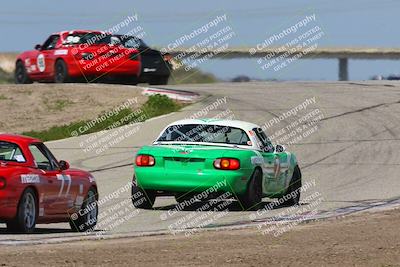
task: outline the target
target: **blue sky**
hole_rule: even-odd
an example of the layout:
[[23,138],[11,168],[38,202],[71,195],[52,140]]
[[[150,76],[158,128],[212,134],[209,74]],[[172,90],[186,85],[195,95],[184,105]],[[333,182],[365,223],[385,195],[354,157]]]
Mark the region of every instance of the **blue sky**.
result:
[[[398,47],[400,43],[398,24],[398,14],[400,10],[400,1],[379,0],[373,1],[369,0],[309,1],[304,0],[282,1],[229,1],[225,0],[215,1],[206,0],[198,1],[167,1],[163,0],[143,1],[105,1],[101,0],[71,1],[19,0],[21,1],[3,1],[0,13],[1,34],[0,51],[21,51],[30,49],[37,43],[42,43],[50,33],[62,30],[75,29],[107,29],[118,23],[130,14],[137,13],[139,18],[135,25],[130,25],[125,29],[129,30],[140,24],[146,33],[145,40],[149,45],[165,46],[183,34],[190,32],[208,22],[217,15],[227,14],[227,24],[235,31],[235,36],[229,40],[229,46],[253,46],[271,36],[293,25],[307,15],[316,14],[315,24],[323,30],[324,36],[318,40],[318,47]],[[300,60],[293,63],[283,70],[277,72],[261,70],[255,59],[234,60],[210,60],[200,66],[203,70],[215,73],[219,77],[226,79],[242,74],[257,78],[333,80],[337,79],[337,60]],[[375,74],[387,75],[400,72],[400,61],[375,61],[351,60],[349,67],[351,79],[366,79]],[[196,43],[193,39],[188,45]],[[282,40],[282,44],[288,40]]]

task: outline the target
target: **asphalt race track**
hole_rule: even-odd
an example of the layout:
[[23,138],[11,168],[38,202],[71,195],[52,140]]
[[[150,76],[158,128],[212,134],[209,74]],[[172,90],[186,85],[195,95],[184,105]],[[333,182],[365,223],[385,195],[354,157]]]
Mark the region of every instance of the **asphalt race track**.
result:
[[[212,117],[227,110],[237,119],[249,121],[262,125],[315,96],[315,104],[310,104],[307,108],[267,129],[267,133],[271,134],[289,125],[314,109],[319,109],[323,115],[323,119],[317,123],[317,129],[293,145],[288,145],[287,149],[297,155],[303,175],[303,184],[315,182],[302,196],[304,206],[308,207],[304,199],[317,192],[324,199],[316,207],[319,213],[331,214],[394,204],[400,199],[400,123],[400,84],[384,81],[380,82],[293,82],[227,83],[199,85],[173,86],[168,87],[196,92],[201,94],[203,98],[200,102],[186,107],[182,111],[150,120],[136,126],[135,133],[130,135],[103,152],[97,154],[95,149],[84,152],[85,144],[89,143],[90,136],[83,136],[47,143],[58,158],[68,160],[72,166],[92,171],[96,178],[101,198],[118,191],[130,181],[133,175],[132,163],[136,152],[140,146],[151,143],[168,123],[191,116],[220,99],[226,98],[226,102],[210,112],[206,117]],[[133,213],[129,220],[119,223],[103,225],[108,232],[104,235],[116,235],[141,234],[153,232],[168,232],[170,226],[194,211],[189,209],[170,215],[167,210],[172,209],[176,203],[173,197],[163,197],[156,200],[156,210],[141,210]],[[38,234],[28,235],[9,235],[5,233],[5,225],[0,225],[0,243],[15,242],[33,240],[46,242],[50,238],[61,241],[68,241],[83,235],[70,232],[68,224],[38,225]],[[209,227],[244,225],[250,223],[252,219],[261,221],[285,212],[288,208],[284,207],[276,208],[261,215],[254,216],[254,212],[242,211],[235,202],[229,205],[229,211],[218,218]],[[107,202],[101,212],[118,202],[125,201],[131,208],[130,189]]]

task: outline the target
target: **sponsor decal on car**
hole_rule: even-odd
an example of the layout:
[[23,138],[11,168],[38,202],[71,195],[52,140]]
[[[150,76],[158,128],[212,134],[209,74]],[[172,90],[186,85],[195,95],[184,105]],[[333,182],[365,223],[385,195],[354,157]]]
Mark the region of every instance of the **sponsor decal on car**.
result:
[[76,208],[80,208],[82,205],[84,198],[83,196],[77,196],[75,202],[75,206]]
[[45,59],[43,54],[39,54],[37,58],[37,66],[40,72],[44,72],[45,70]]
[[154,72],[158,69],[154,68],[145,68],[144,67],[143,72]]
[[15,155],[14,158],[17,162],[25,162],[25,158],[21,155]]
[[94,177],[90,175],[89,178],[89,182],[91,183],[95,182],[95,178]]
[[54,51],[54,55],[68,55],[68,50],[66,49],[59,49],[61,50],[56,50]]
[[22,174],[21,177],[21,183],[25,184],[28,183],[40,183],[40,176],[36,174]]

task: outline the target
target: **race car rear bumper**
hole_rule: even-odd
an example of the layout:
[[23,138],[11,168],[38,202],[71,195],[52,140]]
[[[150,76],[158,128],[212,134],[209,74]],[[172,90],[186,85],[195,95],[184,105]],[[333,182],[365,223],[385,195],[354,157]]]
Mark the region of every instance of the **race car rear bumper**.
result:
[[173,192],[195,192],[199,193],[213,188],[219,192],[230,192],[236,195],[244,194],[246,190],[248,180],[251,175],[251,170],[223,171],[225,170],[203,170],[200,172],[194,171],[172,170],[167,170],[160,168],[139,168],[141,167],[135,169],[135,175],[138,183],[143,189],[152,190],[157,190]]

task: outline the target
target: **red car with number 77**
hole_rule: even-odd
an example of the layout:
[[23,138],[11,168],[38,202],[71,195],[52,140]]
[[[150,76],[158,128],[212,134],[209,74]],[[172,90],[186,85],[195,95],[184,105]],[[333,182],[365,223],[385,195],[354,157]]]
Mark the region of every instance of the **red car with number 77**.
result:
[[40,140],[24,136],[0,134],[0,223],[6,223],[9,231],[16,232],[33,232],[36,224],[45,223],[69,222],[74,231],[85,231],[93,229],[96,224],[98,211],[97,202],[98,198],[97,187],[94,177],[88,172],[76,169],[69,168],[69,164],[65,161],[58,161],[47,147]]
[[52,82],[61,83],[75,81],[84,81],[88,82],[101,81],[116,81],[120,83],[137,84],[141,71],[141,58],[138,49],[134,48],[124,47],[118,38],[108,33],[99,31],[77,30],[65,31],[51,34],[45,42],[41,45],[36,45],[34,50],[24,52],[17,57],[15,72],[15,83],[20,84],[32,83],[34,81]]

